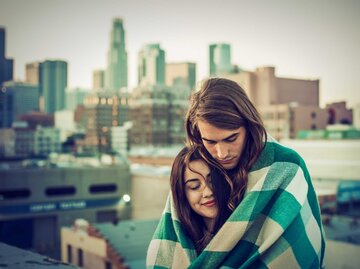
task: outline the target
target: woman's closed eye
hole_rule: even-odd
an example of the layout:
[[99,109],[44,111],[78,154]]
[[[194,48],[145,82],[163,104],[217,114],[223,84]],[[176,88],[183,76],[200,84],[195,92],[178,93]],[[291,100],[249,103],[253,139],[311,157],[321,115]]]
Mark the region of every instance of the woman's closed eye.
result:
[[201,186],[200,182],[190,182],[185,185],[187,185],[187,189],[188,188],[191,190],[196,190],[200,188]]
[[187,188],[191,190],[196,190],[200,189],[201,185],[202,185],[200,179],[196,178],[194,178],[186,180],[185,184],[186,188]]

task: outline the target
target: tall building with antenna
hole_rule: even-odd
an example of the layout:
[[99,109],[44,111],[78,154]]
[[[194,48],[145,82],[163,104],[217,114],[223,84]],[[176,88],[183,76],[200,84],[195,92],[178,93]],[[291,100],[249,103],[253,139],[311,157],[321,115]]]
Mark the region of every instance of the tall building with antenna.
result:
[[107,69],[105,74],[106,78],[106,88],[109,90],[118,90],[123,87],[127,87],[128,83],[128,72],[127,55],[125,43],[125,32],[124,28],[123,19],[119,18],[115,18],[113,21],[112,31],[110,37],[110,47],[108,53]]

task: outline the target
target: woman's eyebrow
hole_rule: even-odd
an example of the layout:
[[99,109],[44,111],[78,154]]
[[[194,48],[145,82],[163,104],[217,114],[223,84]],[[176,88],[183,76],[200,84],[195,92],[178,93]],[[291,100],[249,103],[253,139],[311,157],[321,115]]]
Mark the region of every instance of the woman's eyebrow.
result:
[[189,179],[185,180],[184,184],[187,184],[188,182],[201,181],[197,178],[191,178],[193,179]]

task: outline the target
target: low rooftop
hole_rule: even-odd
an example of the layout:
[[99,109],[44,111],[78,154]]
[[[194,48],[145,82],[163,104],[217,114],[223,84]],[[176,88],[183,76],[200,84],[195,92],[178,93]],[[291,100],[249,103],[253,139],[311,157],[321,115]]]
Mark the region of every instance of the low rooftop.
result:
[[62,269],[79,268],[74,266],[61,262],[39,254],[17,248],[0,242],[0,268],[15,269],[21,268],[32,269],[50,268]]

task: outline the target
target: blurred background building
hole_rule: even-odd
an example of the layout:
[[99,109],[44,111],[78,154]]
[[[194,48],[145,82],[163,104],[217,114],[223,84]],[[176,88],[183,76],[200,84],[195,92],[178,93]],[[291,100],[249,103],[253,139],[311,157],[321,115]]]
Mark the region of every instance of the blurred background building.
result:
[[47,160],[34,159],[24,160],[20,166],[7,170],[0,170],[0,238],[2,242],[19,247],[35,251],[55,258],[60,259],[60,227],[65,226],[71,226],[75,220],[81,216],[94,223],[111,222],[131,218],[131,211],[122,197],[131,193],[131,179],[129,165],[120,162],[108,165],[89,166],[94,161],[83,159],[77,159],[73,157],[67,160],[55,159],[51,161]]
[[188,88],[190,89],[194,89],[196,84],[196,63],[185,62],[183,63],[167,63],[166,66],[165,79],[166,77],[166,85],[169,86],[182,85],[190,87]]
[[220,44],[211,44],[209,47],[209,75],[213,77],[216,76],[220,76],[224,74],[231,73],[233,68],[231,62],[231,49],[230,44],[222,43],[218,43]]
[[6,29],[2,27],[0,27],[0,71],[1,69],[0,76],[0,86],[3,82],[8,81],[13,79],[13,63],[14,63],[13,59],[10,59],[6,58]]
[[123,87],[127,87],[128,83],[127,56],[126,48],[124,24],[122,18],[115,18],[113,21],[112,29],[110,37],[110,45],[108,53],[107,66],[105,77],[105,84],[107,89],[112,90],[118,90]]
[[60,60],[47,60],[40,63],[39,70],[39,83],[40,93],[43,99],[43,105],[42,110],[46,113],[50,113],[50,114],[65,108],[65,90],[67,86],[67,62]]
[[139,53],[138,62],[138,83],[140,86],[155,85],[165,85],[165,73],[166,69],[165,64],[165,50],[161,49],[160,44],[148,44],[143,47]]

